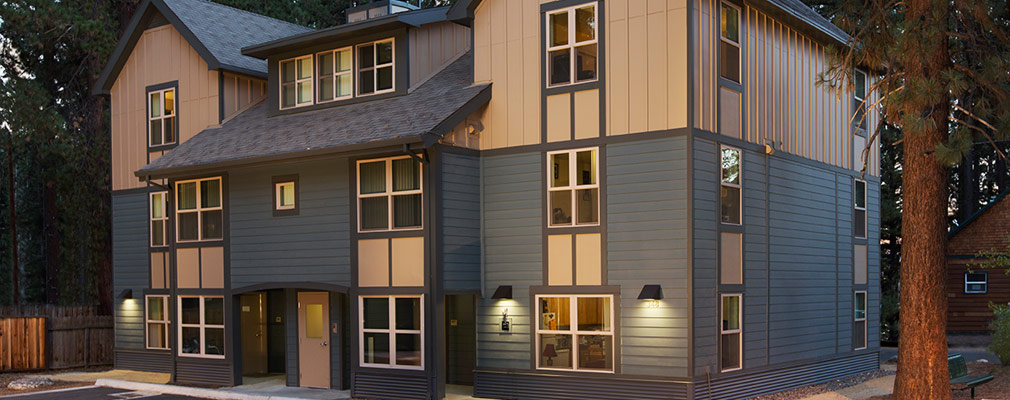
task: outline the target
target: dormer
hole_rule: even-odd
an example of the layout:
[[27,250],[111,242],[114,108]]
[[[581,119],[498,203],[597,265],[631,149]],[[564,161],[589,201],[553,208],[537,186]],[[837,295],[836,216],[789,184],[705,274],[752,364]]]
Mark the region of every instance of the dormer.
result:
[[354,23],[397,13],[416,10],[420,7],[401,1],[393,0],[382,0],[380,1],[375,1],[349,8],[345,11],[347,16],[347,23]]

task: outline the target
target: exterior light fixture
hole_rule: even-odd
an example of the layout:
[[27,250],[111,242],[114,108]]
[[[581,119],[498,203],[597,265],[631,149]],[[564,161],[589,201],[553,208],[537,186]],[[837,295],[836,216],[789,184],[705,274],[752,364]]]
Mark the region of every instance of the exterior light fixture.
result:
[[512,285],[501,285],[497,287],[497,288],[491,298],[494,299],[512,299]]
[[662,294],[662,290],[660,285],[650,285],[648,284],[643,286],[643,288],[638,297],[639,300],[645,300],[648,307],[651,308],[659,308],[659,301],[663,298]]
[[133,299],[133,294],[132,289],[124,289],[117,297],[117,298],[122,299]]

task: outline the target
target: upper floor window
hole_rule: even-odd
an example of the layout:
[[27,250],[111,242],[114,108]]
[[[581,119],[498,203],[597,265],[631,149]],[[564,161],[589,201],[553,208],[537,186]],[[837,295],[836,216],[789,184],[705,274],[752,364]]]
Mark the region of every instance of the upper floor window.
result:
[[307,105],[313,103],[313,76],[312,55],[286,60],[280,62],[281,80],[281,108],[289,108]]
[[596,2],[577,6],[552,11],[546,14],[548,28],[547,51],[549,86],[554,86],[597,80],[598,58],[598,41],[597,8]]
[[721,223],[741,225],[742,217],[741,174],[741,153],[739,149],[723,146],[721,146]]
[[865,113],[866,109],[867,87],[867,75],[862,71],[858,70],[854,70],[853,77],[853,84],[854,88],[853,99],[853,109],[854,111],[853,124],[857,129],[864,130],[866,129],[866,117]]
[[167,225],[168,217],[166,211],[166,203],[167,192],[151,193],[150,200],[150,227],[151,231],[150,238],[150,245],[153,247],[167,246]]
[[614,324],[614,300],[612,295],[589,295],[541,296],[537,295],[539,315],[536,331],[536,349],[537,369],[548,369],[579,370],[602,372],[612,372],[615,358],[614,353],[616,342]]
[[409,156],[403,156],[377,160],[366,160],[357,162],[358,176],[358,211],[359,231],[378,231],[387,230],[418,229],[422,227],[422,189],[421,164]]
[[223,238],[223,214],[221,184],[221,177],[184,181],[176,182],[177,209],[177,231],[178,241],[188,241],[219,240]]
[[741,46],[740,41],[740,10],[737,6],[724,2],[721,6],[720,52],[720,76],[735,82],[740,83],[740,50]]
[[295,208],[295,182],[291,181],[281,182],[275,183],[275,210],[291,210]]
[[988,283],[988,275],[987,271],[966,271],[964,275],[964,293],[969,294],[983,294],[987,293]]
[[149,111],[149,146],[152,147],[176,143],[177,129],[175,89],[164,89],[150,92],[148,96],[149,102],[148,107]]
[[352,72],[351,47],[316,54],[318,75],[317,96],[318,102],[325,102],[352,96]]
[[358,46],[358,95],[366,95],[384,93],[394,90],[394,39],[388,39]]
[[854,236],[858,238],[866,238],[867,234],[866,192],[866,182],[862,180],[855,180],[854,183],[854,229]]
[[599,224],[599,164],[597,147],[588,149],[570,150],[548,153],[549,171],[548,181],[549,209],[549,227],[567,226],[594,225]]

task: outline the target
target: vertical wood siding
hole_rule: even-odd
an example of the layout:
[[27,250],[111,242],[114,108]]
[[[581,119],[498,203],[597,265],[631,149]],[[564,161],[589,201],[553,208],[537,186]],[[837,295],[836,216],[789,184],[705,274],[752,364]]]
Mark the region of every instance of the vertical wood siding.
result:
[[164,25],[144,32],[134,48],[111,90],[112,142],[112,172],[113,190],[136,188],[144,185],[132,173],[147,164],[146,87],[177,80],[179,84],[177,99],[179,122],[179,142],[187,140],[206,128],[218,124],[218,71],[208,70],[207,64],[172,25]]
[[443,153],[442,162],[443,178],[441,195],[443,208],[442,212],[443,252],[442,264],[444,280],[443,288],[447,291],[480,290],[481,257],[480,236],[480,192],[481,174],[480,161],[479,157]]
[[458,57],[470,50],[470,29],[461,25],[450,22],[440,22],[423,25],[416,29],[409,29],[408,36],[411,89],[414,89]]
[[112,252],[114,293],[118,294],[127,289],[132,289],[135,298],[130,300],[116,299],[115,310],[115,348],[138,349],[145,349],[144,330],[144,308],[143,289],[147,288],[149,283],[148,220],[148,193],[131,193],[129,194],[112,194],[112,212],[113,216],[112,239],[114,244]]
[[222,91],[224,109],[222,114],[225,121],[237,115],[251,106],[262,101],[267,97],[266,80],[253,78],[247,76],[229,73],[223,73],[223,93]]

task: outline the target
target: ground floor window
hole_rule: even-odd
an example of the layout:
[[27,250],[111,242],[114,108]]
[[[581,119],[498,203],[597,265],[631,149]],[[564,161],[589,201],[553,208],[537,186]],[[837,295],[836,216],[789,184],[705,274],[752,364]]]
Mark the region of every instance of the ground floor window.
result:
[[721,342],[721,371],[727,371],[742,369],[742,328],[741,319],[742,295],[738,294],[725,294],[721,296],[721,332],[720,336]]
[[179,296],[179,343],[180,355],[196,357],[224,358],[225,333],[224,324],[224,298],[217,296]]
[[613,295],[537,295],[536,300],[540,311],[536,337],[537,345],[537,368],[542,369],[555,369],[614,372],[614,363],[615,338],[613,324],[614,316]]
[[867,312],[866,299],[867,292],[863,291],[856,291],[854,298],[854,321],[853,344],[854,349],[863,349],[867,347],[867,320],[866,316]]
[[146,322],[146,347],[149,349],[168,349],[168,295],[149,295],[145,297],[146,301],[146,310],[145,308]]
[[374,367],[417,369],[423,369],[423,295],[398,295],[396,296],[361,296],[359,304],[360,321],[359,342],[360,365]]

